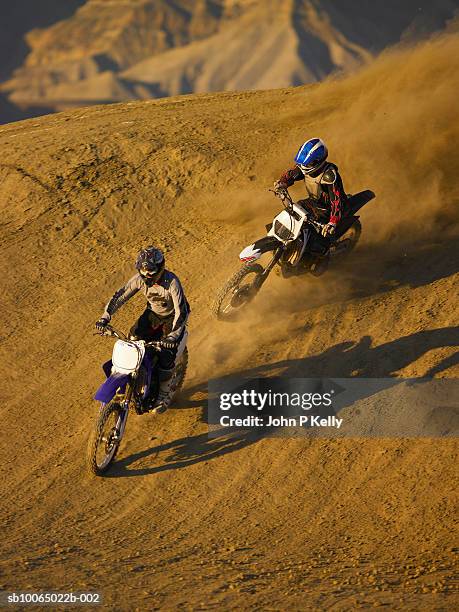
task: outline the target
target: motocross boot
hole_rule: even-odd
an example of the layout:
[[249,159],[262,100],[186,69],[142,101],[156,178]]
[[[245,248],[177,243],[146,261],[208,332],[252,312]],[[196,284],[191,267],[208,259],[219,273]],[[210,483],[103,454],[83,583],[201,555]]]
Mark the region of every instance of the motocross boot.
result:
[[171,403],[175,389],[173,384],[174,382],[173,371],[168,371],[164,370],[160,372],[160,382],[158,394],[156,401],[153,404],[151,412],[155,414],[162,414],[168,409]]
[[312,265],[310,271],[312,275],[317,277],[323,275],[327,270],[329,266],[330,260],[330,253],[329,251],[323,256],[317,256],[315,261]]

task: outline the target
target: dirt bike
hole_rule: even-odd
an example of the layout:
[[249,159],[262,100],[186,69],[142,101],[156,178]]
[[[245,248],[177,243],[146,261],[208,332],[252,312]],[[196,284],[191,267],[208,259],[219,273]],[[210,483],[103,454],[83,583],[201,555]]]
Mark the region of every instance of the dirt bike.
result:
[[[100,402],[100,408],[88,442],[87,457],[89,471],[97,475],[101,475],[106,472],[115,458],[125,431],[129,408],[133,407],[138,415],[148,413],[158,396],[159,386],[158,364],[161,341],[131,340],[122,333],[107,325],[106,330],[97,335],[117,338],[113,348],[112,359],[102,366],[107,379],[98,389],[94,398]],[[188,363],[188,351],[186,347],[186,330],[177,351],[176,363],[173,375],[173,392],[175,396],[183,385]]]
[[[273,269],[277,264],[284,278],[305,273],[320,276],[324,267],[320,264],[327,258],[350,253],[356,246],[362,230],[359,218],[355,213],[376,196],[370,189],[348,196],[346,212],[331,238],[324,238],[321,233],[326,224],[318,221],[312,208],[301,205],[308,200],[294,203],[287,190],[274,192],[282,202],[284,210],[275,217],[272,223],[266,226],[267,235],[242,250],[238,258],[245,264],[225,284],[214,303],[213,312],[219,320],[229,320],[255,297]],[[272,258],[265,267],[254,262],[267,252],[272,252]]]

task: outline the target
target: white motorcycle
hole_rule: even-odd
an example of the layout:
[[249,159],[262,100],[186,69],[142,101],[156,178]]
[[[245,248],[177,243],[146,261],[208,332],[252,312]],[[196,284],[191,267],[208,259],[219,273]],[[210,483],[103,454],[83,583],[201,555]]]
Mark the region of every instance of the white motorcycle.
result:
[[[281,200],[285,209],[276,216],[271,224],[266,226],[267,235],[243,249],[239,256],[244,266],[235,273],[224,286],[214,303],[213,312],[218,319],[229,320],[255,297],[273,269],[277,264],[284,278],[306,273],[318,276],[323,273],[322,263],[325,258],[348,254],[354,249],[358,242],[362,230],[359,218],[355,213],[376,196],[372,191],[367,190],[348,197],[345,214],[331,238],[324,238],[321,233],[325,224],[318,221],[313,212],[292,200],[287,190],[280,192],[274,192]],[[265,267],[255,262],[264,254],[272,251],[272,258]]]

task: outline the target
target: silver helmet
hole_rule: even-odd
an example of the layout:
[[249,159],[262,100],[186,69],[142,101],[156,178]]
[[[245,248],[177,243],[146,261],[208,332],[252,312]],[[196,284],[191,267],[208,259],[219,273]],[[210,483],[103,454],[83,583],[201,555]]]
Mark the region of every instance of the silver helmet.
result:
[[165,259],[161,250],[153,246],[149,246],[142,249],[138,254],[136,261],[135,266],[144,281],[148,284],[156,284],[161,277],[165,268]]

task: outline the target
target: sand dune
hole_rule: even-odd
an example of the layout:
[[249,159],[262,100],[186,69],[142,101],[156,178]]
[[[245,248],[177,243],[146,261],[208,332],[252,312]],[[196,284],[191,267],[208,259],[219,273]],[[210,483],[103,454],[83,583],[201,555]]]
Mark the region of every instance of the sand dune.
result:
[[[205,419],[206,386],[209,376],[237,373],[256,376],[457,376],[457,154],[451,144],[457,141],[457,36],[454,32],[412,49],[388,53],[351,77],[315,86],[258,92],[210,94],[89,108],[1,126],[2,297],[3,497],[2,589],[102,590],[106,609],[352,609],[384,604],[395,610],[452,609],[458,605],[451,581],[457,551],[454,540],[457,445],[454,439],[321,440],[265,439],[227,435],[208,440]],[[112,345],[91,335],[92,325],[112,291],[130,274],[136,250],[148,241],[164,247],[170,267],[183,279],[193,310],[190,331],[191,372],[178,406],[160,418],[132,416],[117,466],[105,480],[87,477],[84,462],[86,438],[96,412],[92,396],[102,377],[100,367]],[[231,327],[212,321],[209,307],[221,283],[238,267],[238,250],[259,235],[278,206],[267,190],[305,138],[319,134],[328,142],[333,160],[340,166],[348,193],[371,187],[378,196],[362,213],[363,238],[353,257],[321,279],[304,278],[285,281],[273,275],[243,321]],[[125,329],[144,305],[137,298],[117,315],[116,324]]]

